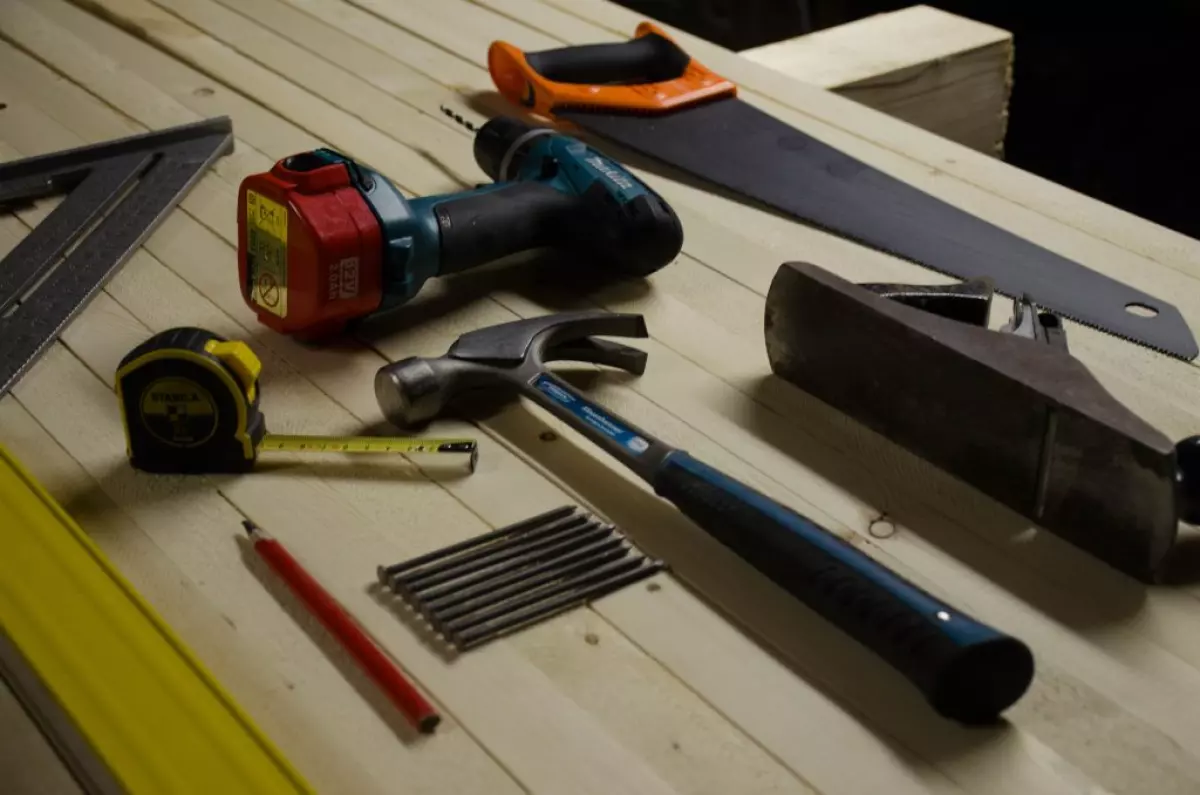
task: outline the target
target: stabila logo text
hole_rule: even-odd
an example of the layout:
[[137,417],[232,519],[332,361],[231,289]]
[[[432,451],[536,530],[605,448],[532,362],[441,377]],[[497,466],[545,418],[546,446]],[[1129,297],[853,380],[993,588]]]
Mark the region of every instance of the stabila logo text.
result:
[[151,394],[151,398],[153,402],[166,403],[181,403],[198,402],[202,400],[197,392],[184,392],[168,393],[156,392]]

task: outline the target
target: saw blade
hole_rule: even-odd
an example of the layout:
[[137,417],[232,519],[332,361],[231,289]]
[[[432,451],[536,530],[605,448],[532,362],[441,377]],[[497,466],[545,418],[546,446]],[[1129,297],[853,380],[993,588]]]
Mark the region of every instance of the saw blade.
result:
[[1193,333],[1176,307],[1035,244],[888,175],[737,99],[723,99],[669,113],[645,115],[582,109],[556,109],[555,115],[594,133],[832,233],[959,279],[990,278],[999,292],[1014,298],[1029,295],[1038,305],[1089,326],[1188,361],[1200,355]]

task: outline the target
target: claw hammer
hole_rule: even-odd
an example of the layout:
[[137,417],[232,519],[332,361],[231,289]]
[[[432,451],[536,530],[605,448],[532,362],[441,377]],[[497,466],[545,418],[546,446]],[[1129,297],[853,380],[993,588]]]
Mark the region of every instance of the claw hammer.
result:
[[403,428],[418,428],[442,413],[460,394],[480,390],[501,390],[526,396],[583,434],[649,483],[657,494],[785,590],[883,658],[918,687],[938,714],[968,724],[991,722],[1025,692],[1033,676],[1034,660],[1027,645],[962,613],[909,582],[821,526],[602,408],[545,369],[546,362],[572,360],[603,364],[641,375],[645,370],[646,352],[592,336],[648,337],[642,315],[595,311],[551,315],[488,327],[462,335],[443,357],[409,358],[380,368],[375,379],[376,396],[387,419]]

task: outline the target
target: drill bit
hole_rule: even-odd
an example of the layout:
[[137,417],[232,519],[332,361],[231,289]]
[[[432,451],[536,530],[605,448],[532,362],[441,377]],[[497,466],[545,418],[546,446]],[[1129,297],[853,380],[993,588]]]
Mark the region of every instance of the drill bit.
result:
[[440,109],[442,113],[453,120],[461,126],[472,132],[477,132],[479,127],[448,107],[443,105]]

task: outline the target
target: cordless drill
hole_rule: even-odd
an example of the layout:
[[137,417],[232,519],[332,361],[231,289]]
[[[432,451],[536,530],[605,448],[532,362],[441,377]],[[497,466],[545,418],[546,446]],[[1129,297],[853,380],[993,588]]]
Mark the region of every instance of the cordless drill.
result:
[[477,130],[474,142],[475,161],[495,183],[458,193],[408,199],[382,174],[331,149],[318,149],[282,159],[268,172],[246,177],[239,190],[239,275],[244,299],[267,327],[311,340],[337,332],[352,321],[399,306],[414,297],[428,278],[464,271],[521,251],[550,247],[575,256],[583,263],[643,277],[670,263],[682,246],[682,227],[670,206],[629,171],[576,139],[508,117],[496,117]]

